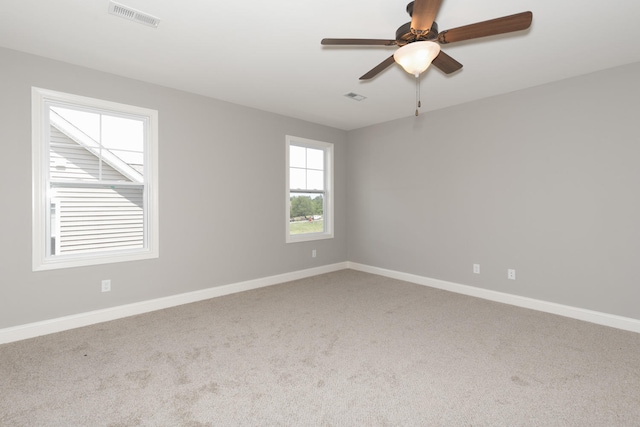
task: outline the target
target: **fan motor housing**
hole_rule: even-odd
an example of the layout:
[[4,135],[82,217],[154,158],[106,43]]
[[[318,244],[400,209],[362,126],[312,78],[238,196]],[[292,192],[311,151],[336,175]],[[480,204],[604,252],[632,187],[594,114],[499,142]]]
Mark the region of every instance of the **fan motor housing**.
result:
[[[411,22],[406,23],[397,29],[396,34],[396,40],[398,45],[401,46],[417,41],[434,40],[438,37],[438,24],[434,21],[431,28],[427,34],[417,35],[411,32]],[[411,7],[414,3],[409,3]],[[409,6],[406,8],[409,9]]]

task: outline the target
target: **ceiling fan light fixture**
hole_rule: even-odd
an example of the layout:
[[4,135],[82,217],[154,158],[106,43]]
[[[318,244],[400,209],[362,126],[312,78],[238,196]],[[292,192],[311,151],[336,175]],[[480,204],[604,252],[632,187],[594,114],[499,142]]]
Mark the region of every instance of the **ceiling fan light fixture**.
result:
[[419,41],[407,44],[399,48],[393,55],[395,62],[402,66],[404,70],[418,78],[421,73],[425,71],[440,52],[440,45],[431,41]]

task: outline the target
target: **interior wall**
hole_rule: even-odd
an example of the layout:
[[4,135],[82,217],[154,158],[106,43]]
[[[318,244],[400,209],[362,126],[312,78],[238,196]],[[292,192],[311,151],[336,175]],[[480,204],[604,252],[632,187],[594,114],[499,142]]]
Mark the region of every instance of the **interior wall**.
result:
[[[640,190],[640,63],[625,66],[475,102],[349,132],[348,147],[348,259],[354,262],[631,318],[640,319],[640,268]],[[507,269],[516,269],[516,280],[507,280]],[[480,264],[482,274],[473,274],[472,264]],[[428,97],[428,87],[423,87],[423,97]]]
[[[5,49],[0,49],[1,76],[0,85],[0,144],[3,162],[0,172],[0,234],[2,241],[0,248],[0,328],[7,327],[167,296],[346,261],[346,132],[298,120]],[[31,90],[32,86],[159,110],[159,171],[160,259],[38,272],[32,272],[31,253],[32,236],[31,229]],[[285,244],[285,138],[286,134],[335,143],[335,239]],[[112,292],[100,293],[101,279],[111,279]],[[311,258],[311,249],[317,249],[317,258]]]

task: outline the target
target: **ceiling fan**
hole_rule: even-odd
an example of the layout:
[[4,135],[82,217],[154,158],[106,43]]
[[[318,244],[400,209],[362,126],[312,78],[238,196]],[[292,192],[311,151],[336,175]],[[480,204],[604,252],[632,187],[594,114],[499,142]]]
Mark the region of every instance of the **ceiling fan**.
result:
[[[395,39],[364,39],[342,38],[326,38],[321,41],[321,45],[399,46],[396,52],[359,78],[365,81],[374,77],[397,61],[408,72],[418,77],[432,63],[446,74],[450,74],[462,68],[462,64],[440,50],[440,45],[472,39],[528,29],[532,21],[532,12],[528,11],[438,32],[438,25],[434,20],[443,0],[416,0],[409,3],[406,9],[411,18],[411,22],[405,24],[397,29]],[[414,63],[417,58],[419,63]],[[405,65],[408,60],[409,64]]]

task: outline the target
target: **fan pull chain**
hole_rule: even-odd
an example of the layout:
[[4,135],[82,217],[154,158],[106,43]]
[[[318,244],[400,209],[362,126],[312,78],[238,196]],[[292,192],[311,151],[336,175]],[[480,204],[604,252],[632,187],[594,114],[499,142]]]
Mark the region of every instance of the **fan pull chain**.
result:
[[421,92],[420,87],[420,81],[419,76],[416,76],[416,107],[415,116],[418,116],[419,112],[418,111],[419,108],[421,108],[420,92]]

